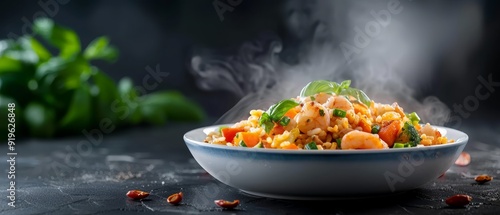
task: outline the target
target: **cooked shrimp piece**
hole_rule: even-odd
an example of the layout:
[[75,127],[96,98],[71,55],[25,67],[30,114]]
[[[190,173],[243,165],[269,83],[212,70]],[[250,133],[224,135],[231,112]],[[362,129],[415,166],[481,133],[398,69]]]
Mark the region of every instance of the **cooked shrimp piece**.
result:
[[331,97],[333,96],[323,92],[321,92],[315,95],[315,101],[321,104],[323,104]]
[[343,96],[333,96],[329,98],[324,105],[329,108],[332,109],[341,109],[345,111],[351,110],[355,109],[354,108],[352,104],[348,99]]
[[329,115],[327,110],[324,106],[319,103],[314,101],[311,101],[304,104],[301,110],[295,117],[295,121],[297,122],[297,126],[301,132],[306,133],[311,130],[316,128],[320,128],[322,130],[326,130],[329,124],[330,119],[330,115]]
[[382,140],[381,140],[377,134],[373,134],[356,130],[354,130],[344,135],[341,141],[341,147],[343,150],[346,149],[384,149],[388,148],[388,145]]
[[424,134],[428,136],[437,137],[435,138],[440,137],[442,136],[440,132],[436,128],[432,127],[429,123],[427,123],[420,129],[422,130],[420,130],[422,134]]

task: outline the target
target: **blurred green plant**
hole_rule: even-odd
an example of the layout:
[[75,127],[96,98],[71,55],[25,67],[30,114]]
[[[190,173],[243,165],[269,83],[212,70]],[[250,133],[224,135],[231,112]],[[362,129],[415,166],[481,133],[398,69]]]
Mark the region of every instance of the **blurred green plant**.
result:
[[[96,127],[102,119],[108,118],[118,127],[142,124],[150,124],[159,125],[164,124],[168,120],[192,120],[196,121],[204,119],[204,112],[199,106],[186,98],[181,93],[174,91],[163,91],[139,96],[130,78],[124,77],[117,84],[107,75],[91,64],[92,60],[102,60],[113,63],[118,57],[118,50],[110,44],[107,37],[99,37],[94,40],[82,51],[78,35],[72,30],[56,24],[49,18],[35,20],[33,27],[34,36],[23,36],[15,40],[0,40],[0,120],[0,136],[6,138],[7,128],[7,103],[16,103],[16,136],[26,135],[33,137],[51,137],[81,133],[82,130]],[[36,38],[40,38],[59,53],[52,53]]]

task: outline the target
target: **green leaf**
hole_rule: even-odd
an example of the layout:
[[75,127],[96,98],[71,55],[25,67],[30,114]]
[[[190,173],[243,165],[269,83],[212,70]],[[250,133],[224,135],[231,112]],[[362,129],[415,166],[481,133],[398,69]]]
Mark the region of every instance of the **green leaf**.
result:
[[[120,106],[129,108],[129,113],[124,120],[129,123],[133,124],[137,124],[141,122],[143,118],[143,114],[141,112],[141,107],[140,107],[138,94],[134,87],[132,80],[126,77],[120,80],[118,84],[118,91],[120,98]],[[148,111],[150,110],[145,110]]]
[[96,59],[101,59],[106,60],[112,62],[116,60],[118,56],[118,52],[117,49],[109,45],[109,41],[107,37],[99,37],[92,41],[87,47],[84,52],[84,57],[89,60]]
[[321,92],[326,93],[333,93],[338,94],[343,90],[348,89],[351,83],[351,81],[350,80],[346,80],[342,82],[339,84],[335,82],[324,80],[317,80],[309,83],[301,90],[300,96],[303,97],[311,96]]
[[92,111],[91,107],[92,107],[90,90],[87,85],[83,85],[75,90],[67,111],[60,122],[60,126],[65,130],[76,131],[80,131],[86,128],[90,125],[92,117]]
[[342,81],[339,87],[341,88],[339,89],[348,89],[351,83],[351,80],[346,80]]
[[17,60],[24,64],[36,64],[39,60],[37,55],[36,54],[32,49],[30,44],[29,43],[28,37],[21,37],[16,40],[7,40],[0,43],[0,46],[3,46],[2,51],[0,51],[0,56],[7,56],[11,58],[12,59]]
[[52,137],[56,131],[55,120],[55,114],[54,110],[43,105],[42,104],[33,102],[27,105],[24,112],[24,117],[26,121],[31,136],[38,137]]
[[299,103],[291,99],[285,99],[271,106],[267,111],[263,113],[259,120],[259,125],[263,127],[265,129],[266,133],[270,132],[274,126],[274,122],[280,122],[280,121],[286,113],[286,112],[292,108],[296,107]]
[[361,90],[354,88],[347,88],[349,89],[345,89],[340,92],[339,95],[345,95],[354,97],[357,100],[369,107],[371,103],[371,99]]
[[143,120],[144,120],[148,123],[155,125],[162,125],[166,123],[167,117],[165,109],[160,105],[142,105],[140,109],[140,111],[142,115]]
[[119,96],[118,89],[115,83],[109,76],[104,73],[99,71],[100,70],[95,69],[95,73],[92,75],[92,79],[95,85],[96,89],[95,94],[92,95],[95,99],[94,107],[97,120],[104,118],[110,118],[113,122],[116,118],[116,114],[112,111],[111,106],[112,103],[120,98]]
[[259,125],[263,127],[266,133],[268,133],[273,129],[274,125],[274,124],[271,119],[270,115],[266,112],[264,112],[259,119]]
[[54,23],[51,19],[45,18],[41,18],[34,21],[33,31],[46,40],[51,44],[60,50],[60,56],[64,58],[69,58],[80,52],[81,49],[80,42],[78,35],[73,31],[69,29],[65,28]]
[[177,120],[199,121],[203,119],[205,115],[202,109],[200,109],[198,105],[187,99],[179,93],[175,91],[165,91],[161,92],[157,92],[144,96],[140,98],[140,105],[141,109],[145,109],[150,108],[156,112],[152,115],[162,116],[159,112],[163,112],[168,119]]
[[14,59],[10,57],[6,56],[0,56],[0,76],[2,73],[9,72],[19,72],[22,70],[23,66],[22,62]]
[[281,119],[286,113],[286,112],[292,108],[293,108],[300,104],[294,100],[290,99],[285,99],[270,107],[268,111],[267,111],[270,117],[273,122],[277,122],[281,120]]
[[52,56],[51,54],[39,41],[32,37],[31,36],[28,40],[32,49],[36,54],[41,62],[45,62],[51,58]]
[[57,88],[57,90],[70,90],[74,89],[79,88],[84,81],[88,80],[92,72],[92,69],[87,61],[81,56],[75,56],[70,58],[66,59],[55,57],[46,62],[41,64],[36,71],[35,75],[35,79],[41,82],[43,86]]
[[313,81],[309,83],[301,90],[300,95],[301,97],[305,97],[314,95],[320,92],[330,93],[334,93],[334,87],[333,83],[335,82],[331,82],[326,80],[316,80],[318,81]]

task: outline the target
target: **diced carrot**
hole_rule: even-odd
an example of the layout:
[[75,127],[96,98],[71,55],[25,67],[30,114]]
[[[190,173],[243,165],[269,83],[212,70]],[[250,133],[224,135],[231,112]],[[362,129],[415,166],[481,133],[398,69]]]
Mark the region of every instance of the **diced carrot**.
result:
[[272,144],[267,142],[264,142],[264,148],[272,148]]
[[398,132],[400,128],[400,121],[396,120],[394,120],[389,124],[381,128],[378,134],[381,139],[388,144],[389,147],[392,147],[397,137]]
[[235,138],[236,133],[243,131],[245,131],[241,128],[236,128],[226,127],[221,129],[222,134],[225,138],[226,142],[233,142],[234,136]]
[[358,125],[359,126],[361,127],[364,132],[372,133],[371,132],[371,126],[367,120],[361,117],[360,118]]
[[276,124],[271,132],[271,134],[277,135],[278,134],[283,134],[285,130],[283,126],[278,124]]
[[260,136],[258,133],[246,132],[239,132],[234,139],[234,144],[239,144],[240,141],[243,141],[247,147],[253,147],[259,143],[260,141]]
[[291,119],[292,119],[296,116],[297,112],[296,112],[295,108],[292,108],[286,112],[284,116],[286,116],[290,118]]
[[298,150],[299,149],[297,145],[292,143],[291,144],[284,146],[283,149],[285,149]]

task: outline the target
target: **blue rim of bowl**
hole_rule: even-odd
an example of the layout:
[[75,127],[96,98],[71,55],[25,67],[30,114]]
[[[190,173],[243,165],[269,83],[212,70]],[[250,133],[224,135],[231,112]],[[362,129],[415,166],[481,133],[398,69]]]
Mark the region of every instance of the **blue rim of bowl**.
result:
[[184,134],[183,138],[186,144],[198,145],[199,146],[204,147],[237,151],[251,152],[268,153],[298,154],[362,154],[381,153],[404,152],[414,152],[430,150],[434,150],[451,147],[457,146],[464,145],[468,142],[469,136],[465,133],[461,131],[451,128],[440,126],[433,126],[433,127],[444,130],[448,130],[460,133],[460,138],[454,140],[454,142],[450,143],[435,145],[418,147],[402,148],[378,149],[369,149],[347,150],[301,150],[279,149],[257,148],[233,147],[224,145],[214,144],[207,143],[202,140],[195,140],[188,137],[189,136],[198,133],[206,135],[204,130],[209,129],[213,129],[218,128],[221,126],[227,126],[232,124],[222,124],[220,125],[214,125],[197,128],[189,131]]

